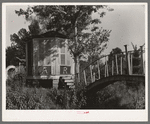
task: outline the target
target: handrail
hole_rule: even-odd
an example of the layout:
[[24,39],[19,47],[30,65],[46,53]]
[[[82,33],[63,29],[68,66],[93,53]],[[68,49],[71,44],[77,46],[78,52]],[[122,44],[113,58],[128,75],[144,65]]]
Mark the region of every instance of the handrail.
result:
[[[131,75],[136,73],[135,70],[135,65],[133,65],[133,60],[137,58],[138,58],[138,57],[134,57],[133,52],[134,54],[134,50],[131,51],[123,52],[116,54],[114,54],[102,55],[87,65],[86,67],[82,69],[80,73],[84,73],[85,84],[86,83],[87,85],[87,80],[85,79],[88,79],[88,83],[91,78],[91,82],[94,82],[95,80],[95,75],[99,74],[98,75],[99,79],[102,77],[100,76],[104,74],[104,77],[109,77],[109,75],[116,75],[120,74],[122,75],[126,74]],[[144,65],[140,63],[142,63],[144,62],[143,59],[144,50],[140,50],[139,53],[139,60],[140,58],[141,60],[139,65],[139,69],[137,73],[144,73]],[[90,66],[90,71],[89,73],[91,74],[90,78],[86,77],[86,69],[89,68]],[[102,65],[100,64],[99,60],[102,60]],[[127,63],[125,65],[127,66],[124,66],[123,62]],[[93,67],[94,65],[95,69],[93,71]],[[104,70],[103,71],[102,69],[104,66]],[[109,59],[109,57],[112,57],[112,60],[111,58]],[[102,59],[104,58],[105,60],[103,61]],[[116,58],[113,59],[113,57],[114,57]],[[108,58],[106,58],[107,56]],[[101,73],[101,69],[102,71]]]
[[107,56],[106,55],[102,56],[102,57],[95,60],[88,64],[81,72],[82,72],[91,65],[95,62]]
[[[100,58],[96,59],[90,63],[83,69],[82,69],[81,73],[82,72],[91,65],[95,62],[105,57],[110,56],[110,54],[106,55],[102,55]],[[124,51],[123,52],[116,54],[113,55],[124,55],[122,54],[126,52]],[[128,53],[130,53],[134,51],[133,49],[132,51],[128,51]],[[145,51],[146,50],[143,50],[143,54]]]

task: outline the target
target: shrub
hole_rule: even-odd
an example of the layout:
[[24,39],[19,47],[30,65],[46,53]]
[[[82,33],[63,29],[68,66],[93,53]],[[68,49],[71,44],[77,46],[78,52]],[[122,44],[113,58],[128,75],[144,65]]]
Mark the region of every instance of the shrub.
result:
[[71,90],[65,89],[59,90],[55,88],[50,89],[46,88],[27,87],[24,85],[25,81],[25,77],[23,77],[23,81],[18,78],[14,79],[8,79],[6,82],[6,109],[24,109],[22,110],[31,109],[82,109],[86,108],[88,109],[92,108],[97,109],[144,109],[145,107],[145,87],[143,83],[144,82],[117,82],[108,86],[100,91],[94,94],[91,94],[91,97],[89,97],[85,96],[85,90],[81,88],[78,89],[80,90],[74,89],[69,89]]
[[83,96],[83,94],[78,95],[79,97],[79,99],[77,98],[76,93],[74,89],[68,90],[59,90],[55,88],[50,89],[39,87],[41,88],[31,87],[27,87],[24,85],[22,84],[25,84],[25,79],[22,80],[24,81],[18,79],[20,78],[13,78],[15,79],[7,80],[6,83],[6,109],[24,109],[22,110],[31,109],[73,109],[80,108],[82,104],[83,101],[81,95]]
[[110,85],[106,87],[100,91],[96,92],[98,93],[93,94],[89,100],[92,101],[90,104],[88,102],[88,108],[90,105],[90,108],[105,109],[144,109],[145,107],[145,87],[143,83],[143,82],[117,82],[115,83]]

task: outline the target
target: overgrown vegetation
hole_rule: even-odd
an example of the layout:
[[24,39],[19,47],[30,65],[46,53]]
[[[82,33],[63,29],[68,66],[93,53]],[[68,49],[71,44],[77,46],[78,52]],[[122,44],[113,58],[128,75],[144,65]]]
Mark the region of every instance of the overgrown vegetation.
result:
[[[107,43],[109,40],[111,30],[106,30],[99,27],[100,22],[100,18],[94,19],[91,18],[91,14],[95,12],[99,12],[100,9],[108,8],[105,6],[36,6],[29,8],[25,11],[21,9],[15,12],[19,15],[25,15],[25,20],[32,22],[29,26],[29,31],[26,31],[26,29],[20,29],[18,33],[11,35],[12,46],[7,48],[6,53],[7,60],[6,61],[7,66],[11,64],[18,65],[16,57],[23,59],[25,58],[25,45],[27,41],[31,41],[33,35],[38,35],[45,32],[50,31],[55,31],[66,35],[69,39],[67,43],[70,53],[73,57],[75,64],[75,79],[76,89],[66,90],[57,90],[56,88],[48,89],[40,87],[25,87],[25,76],[20,79],[22,75],[18,74],[12,79],[7,80],[6,85],[6,108],[9,109],[82,109],[86,108],[105,109],[145,109],[145,87],[143,82],[134,82],[132,86],[130,82],[117,82],[108,86],[95,94],[93,94],[89,97],[85,96],[84,91],[85,84],[84,83],[83,75],[80,74],[81,70],[94,60],[100,57],[102,51],[107,48]],[[137,67],[140,63],[139,58],[140,53],[135,46],[134,51],[133,57],[138,57],[133,59],[133,65]],[[112,58],[109,58],[109,60],[114,59],[114,54],[122,52],[120,48],[116,48],[110,53]],[[139,73],[139,68],[133,66],[133,73]],[[100,17],[104,17],[105,12],[99,13]],[[86,76],[90,78],[90,71],[89,69]],[[81,57],[83,60],[87,58],[89,62],[81,61]],[[101,76],[105,75],[103,70],[102,70]],[[91,32],[83,32],[88,29]],[[99,64],[104,65],[104,62]],[[88,81],[91,82],[91,80]]]
[[8,79],[6,83],[6,109],[16,109],[16,110],[20,109],[24,110],[33,109],[91,109],[140,109],[144,109],[145,107],[145,86],[143,82],[117,82],[108,86],[102,90],[97,92],[96,94],[91,94],[91,97],[89,97],[85,96],[85,89],[79,91],[81,92],[75,92],[77,91],[73,89],[69,90],[59,90],[55,88],[49,89],[44,88],[40,87],[39,88],[33,87],[26,87],[25,84],[25,80],[22,81],[18,79]]
[[82,107],[85,109],[145,109],[145,87],[143,82],[117,82],[115,83],[110,85],[100,91],[96,92],[98,93],[92,94],[90,95],[87,102],[87,106]]
[[74,89],[70,90],[59,90],[55,88],[49,89],[44,88],[40,87],[39,88],[35,87],[26,87],[25,84],[25,80],[21,81],[21,80],[13,78],[6,81],[6,109],[24,109],[22,110],[31,109],[77,109],[81,107],[81,106],[85,104],[85,99],[82,93],[80,94],[78,94],[78,99],[77,97]]

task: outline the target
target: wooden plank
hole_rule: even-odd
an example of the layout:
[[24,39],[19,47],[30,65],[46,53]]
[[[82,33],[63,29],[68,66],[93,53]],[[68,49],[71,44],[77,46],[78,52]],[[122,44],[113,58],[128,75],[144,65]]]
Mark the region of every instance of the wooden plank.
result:
[[100,69],[99,65],[100,67],[99,60],[97,60],[98,71],[98,75],[99,77],[98,78],[100,79]]
[[93,82],[95,82],[95,71],[93,74]]
[[85,85],[87,85],[86,76],[85,70],[82,72],[84,73],[84,77]]
[[130,74],[134,73],[133,72],[133,54],[131,54],[131,61]]
[[106,65],[107,77],[109,76],[108,69],[108,64],[106,59]]
[[117,75],[119,73],[118,68],[118,66],[117,55],[115,55],[116,61],[116,67]]
[[106,73],[106,63],[105,66],[105,78],[107,76]]
[[130,63],[130,53],[128,53],[128,64],[129,76],[131,74],[130,69],[131,68]]
[[91,78],[91,82],[93,82],[92,70],[92,65],[90,65],[90,70]]
[[107,77],[106,66],[106,55],[105,58],[105,77]]
[[114,75],[114,61],[112,59],[112,75]]
[[129,70],[128,65],[128,56],[127,45],[124,45],[125,47],[126,61],[126,65],[127,69],[126,67],[127,71],[128,76],[129,75],[129,71],[128,68]]
[[122,67],[123,63],[122,65],[122,59],[123,59],[121,55],[121,59],[120,63],[121,61],[120,66],[121,71],[120,69],[121,72],[121,76],[122,74]]

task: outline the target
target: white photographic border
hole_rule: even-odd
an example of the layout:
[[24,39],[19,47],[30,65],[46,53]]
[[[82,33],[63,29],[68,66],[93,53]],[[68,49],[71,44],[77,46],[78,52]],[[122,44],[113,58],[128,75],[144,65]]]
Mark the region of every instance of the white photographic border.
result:
[[[23,122],[30,121],[49,121],[53,122],[60,121],[66,121],[64,122],[70,121],[74,122],[75,121],[84,121],[86,122],[91,121],[95,122],[96,121],[110,122],[119,121],[130,121],[134,121],[139,122],[148,121],[148,4],[146,3],[98,3],[94,2],[92,3],[88,2],[76,3],[70,2],[72,3],[67,2],[59,3],[58,2],[54,3],[34,3],[30,2],[32,3],[3,3],[2,6],[2,73],[2,121],[25,121]],[[137,110],[86,110],[6,110],[6,67],[6,58],[5,54],[6,36],[6,6],[11,5],[40,5],[38,4],[47,5],[55,5],[53,4],[60,5],[75,5],[73,4],[80,5],[98,5],[102,4],[107,5],[144,5],[145,7],[145,56],[146,60],[145,67],[146,65],[145,84],[145,109]],[[87,114],[82,114],[85,113]]]

